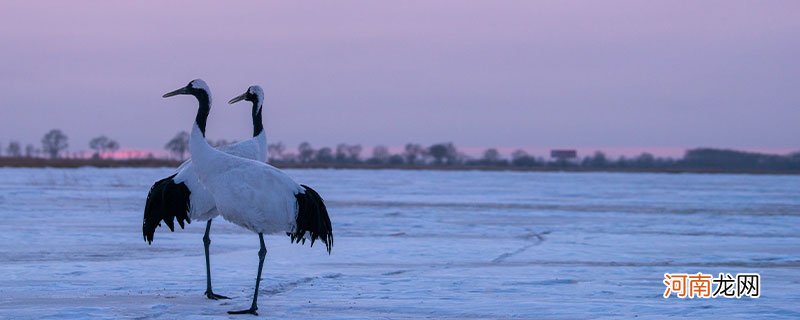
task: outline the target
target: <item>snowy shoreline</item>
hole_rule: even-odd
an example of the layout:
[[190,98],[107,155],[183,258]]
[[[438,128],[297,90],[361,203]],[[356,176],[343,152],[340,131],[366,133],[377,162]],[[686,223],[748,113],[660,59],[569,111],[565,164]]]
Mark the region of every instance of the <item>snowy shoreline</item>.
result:
[[[425,165],[354,163],[315,163],[276,162],[272,164],[281,169],[325,169],[348,170],[395,170],[428,171],[475,171],[498,172],[557,172],[580,173],[652,173],[675,174],[731,174],[764,175],[800,175],[800,170],[746,169],[650,168],[628,168],[618,167],[598,168],[545,166],[533,167],[501,165],[469,165],[465,164],[439,165],[429,164]],[[183,161],[164,159],[56,159],[34,158],[14,158],[0,157],[0,168],[20,168],[24,169],[45,168],[61,169],[104,168],[127,169],[145,168],[170,170],[179,166]]]

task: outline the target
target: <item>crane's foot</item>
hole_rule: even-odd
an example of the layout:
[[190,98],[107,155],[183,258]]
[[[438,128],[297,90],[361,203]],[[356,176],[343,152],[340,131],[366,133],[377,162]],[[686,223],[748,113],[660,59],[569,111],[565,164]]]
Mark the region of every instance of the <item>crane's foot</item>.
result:
[[206,291],[205,294],[206,295],[208,299],[214,300],[229,299],[230,299],[229,297],[221,295],[216,294],[211,291]]
[[258,309],[256,308],[250,308],[250,309],[235,311],[228,311],[228,314],[247,314],[258,315],[256,311]]

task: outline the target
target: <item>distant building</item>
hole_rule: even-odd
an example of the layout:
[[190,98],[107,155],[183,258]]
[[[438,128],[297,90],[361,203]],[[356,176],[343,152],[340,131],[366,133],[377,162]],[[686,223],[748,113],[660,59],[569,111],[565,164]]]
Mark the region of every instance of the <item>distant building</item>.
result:
[[578,159],[577,158],[577,151],[575,150],[559,149],[553,149],[555,150],[551,150],[551,155],[550,153],[551,158],[553,158],[559,161],[564,162],[574,160]]

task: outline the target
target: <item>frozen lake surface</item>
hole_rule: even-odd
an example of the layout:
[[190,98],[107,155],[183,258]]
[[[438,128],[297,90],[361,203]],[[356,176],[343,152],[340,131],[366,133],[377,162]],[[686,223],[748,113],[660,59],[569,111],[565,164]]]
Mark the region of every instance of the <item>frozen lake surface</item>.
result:
[[[312,248],[289,243],[288,236],[270,235],[259,304],[261,317],[309,319],[402,319],[407,318],[464,319],[716,317],[751,318],[800,318],[800,176],[657,174],[551,173],[328,170],[288,170],[299,182],[311,185],[326,199],[334,226],[335,245],[329,257],[321,244]],[[173,233],[164,227],[158,229],[151,247],[143,242],[141,228],[143,207],[150,184],[172,172],[168,169],[0,169],[0,318],[16,319],[129,318],[251,318],[247,316],[228,316],[225,311],[249,307],[257,265],[258,236],[218,218],[212,228],[211,260],[214,291],[234,299],[214,302],[205,298],[205,272],[202,239],[205,223],[197,221]],[[663,273],[761,273],[761,299],[664,299]]]

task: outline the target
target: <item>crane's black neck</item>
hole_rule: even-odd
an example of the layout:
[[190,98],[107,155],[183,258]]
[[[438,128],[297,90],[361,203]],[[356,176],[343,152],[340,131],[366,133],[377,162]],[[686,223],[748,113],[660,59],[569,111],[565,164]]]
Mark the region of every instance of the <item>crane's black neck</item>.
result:
[[252,109],[253,133],[253,137],[257,136],[263,131],[262,110],[264,108],[259,108],[260,102],[254,100]]
[[205,132],[207,120],[210,110],[210,101],[209,97],[207,93],[202,91],[194,96],[198,99],[198,109],[195,121],[199,129],[205,138]]

